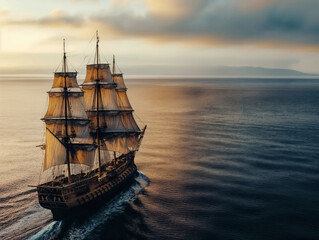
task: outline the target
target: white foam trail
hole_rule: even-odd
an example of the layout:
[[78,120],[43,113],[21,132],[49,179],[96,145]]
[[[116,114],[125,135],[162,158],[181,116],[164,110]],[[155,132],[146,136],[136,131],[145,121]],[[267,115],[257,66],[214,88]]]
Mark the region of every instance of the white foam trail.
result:
[[[67,239],[85,239],[93,231],[99,226],[105,223],[112,216],[116,213],[122,212],[125,208],[125,203],[131,202],[135,200],[138,194],[141,193],[144,188],[149,185],[149,179],[143,173],[139,172],[139,175],[135,178],[135,182],[126,190],[109,202],[106,206],[101,208],[100,211],[93,215],[79,226],[71,225],[65,237]],[[63,225],[63,221],[58,221],[49,224],[42,229],[37,234],[30,237],[29,240],[52,239],[59,233]]]
[[28,238],[27,240],[39,240],[44,239],[48,240],[51,239],[55,239],[55,235],[59,232],[62,226],[62,221],[55,221],[46,226],[40,231],[36,234]]

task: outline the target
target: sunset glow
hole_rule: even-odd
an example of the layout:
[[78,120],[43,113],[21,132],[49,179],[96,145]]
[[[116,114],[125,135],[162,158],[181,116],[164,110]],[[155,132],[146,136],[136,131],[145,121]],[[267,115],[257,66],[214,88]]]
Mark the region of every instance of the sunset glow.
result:
[[117,55],[123,71],[130,75],[183,75],[185,69],[195,70],[193,75],[211,75],[210,68],[216,66],[245,66],[275,68],[287,68],[310,73],[318,73],[316,65],[319,60],[318,36],[317,31],[319,19],[317,12],[319,2],[315,0],[307,0],[303,1],[293,0],[266,1],[262,0],[253,1],[241,0],[127,0],[66,0],[48,1],[28,0],[23,2],[16,0],[0,0],[0,74],[39,73],[46,73],[54,71],[60,59],[62,46],[62,38],[67,38],[67,51],[75,69],[81,73],[81,68],[90,57],[95,44],[89,44],[96,30],[99,30],[101,37],[101,47],[106,60],[110,61],[112,53]]

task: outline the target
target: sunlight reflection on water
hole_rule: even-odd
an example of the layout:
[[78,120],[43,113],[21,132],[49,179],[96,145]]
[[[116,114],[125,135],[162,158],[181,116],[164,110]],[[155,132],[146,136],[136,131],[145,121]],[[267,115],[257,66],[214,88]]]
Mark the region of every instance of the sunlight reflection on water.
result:
[[[319,182],[318,146],[319,138],[319,84],[313,81],[271,82],[247,80],[225,80],[181,81],[173,80],[144,81],[127,80],[128,95],[135,112],[148,126],[141,149],[136,158],[137,167],[151,180],[151,184],[119,213],[93,226],[87,239],[97,239],[107,235],[111,238],[134,239],[285,239],[293,237],[315,239],[319,237],[314,223],[319,222],[319,194],[316,187]],[[41,208],[33,209],[37,200],[36,193],[26,186],[37,183],[42,164],[42,152],[34,146],[41,144],[44,136],[43,125],[39,119],[45,114],[47,102],[46,92],[51,86],[51,80],[21,81],[0,81],[0,158],[0,191],[0,223],[5,230],[0,230],[0,236],[23,236],[40,231],[44,227],[43,235],[47,228],[57,229],[52,223],[50,212]],[[73,226],[64,230],[63,236],[67,239],[76,231],[82,230]],[[29,219],[30,211],[37,212],[41,220]],[[17,221],[19,228],[14,227]]]

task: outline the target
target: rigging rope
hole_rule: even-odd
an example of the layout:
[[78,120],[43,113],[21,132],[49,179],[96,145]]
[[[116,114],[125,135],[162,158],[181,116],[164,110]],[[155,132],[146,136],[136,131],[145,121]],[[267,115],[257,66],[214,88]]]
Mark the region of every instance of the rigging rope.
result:
[[56,73],[58,69],[61,65],[63,61],[62,59],[58,66],[55,70]]
[[[77,72],[76,68],[73,66],[71,62],[70,63],[71,67],[73,68],[75,72]],[[69,68],[68,67],[68,69],[69,69]]]
[[102,57],[103,57],[107,64],[109,64],[109,63],[105,55],[102,53]]
[[116,61],[116,65],[121,74],[123,73],[119,67]]
[[133,115],[135,116],[141,121],[144,126],[146,125],[143,121],[135,112],[134,110]]
[[[91,60],[92,55],[91,51],[92,52],[91,50],[90,53],[89,53],[84,56],[82,61],[76,69],[73,65],[73,67],[76,71],[77,72],[81,72],[85,66],[86,65],[87,65],[90,60]],[[84,48],[79,48],[82,49],[89,49],[89,47],[93,40],[95,36],[95,34],[93,34],[90,40],[86,45],[85,48],[83,47]],[[86,59],[89,57],[90,57],[88,61],[86,63]],[[81,55],[83,54],[78,54]],[[86,64],[84,64],[85,62]]]

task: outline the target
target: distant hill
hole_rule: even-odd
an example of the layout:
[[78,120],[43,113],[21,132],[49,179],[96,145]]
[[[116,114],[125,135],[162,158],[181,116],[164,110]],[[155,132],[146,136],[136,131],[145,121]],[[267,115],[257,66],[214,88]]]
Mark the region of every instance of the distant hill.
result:
[[289,69],[266,68],[262,67],[243,67],[221,66],[216,66],[202,65],[198,66],[170,65],[132,65],[128,66],[122,67],[127,75],[133,75],[164,76],[162,75],[171,76],[203,76],[226,77],[319,77],[319,73],[317,74],[311,74]]
[[288,77],[309,76],[307,77],[315,76],[319,76],[319,74],[311,74],[298,71],[289,69],[264,68],[262,67],[234,67],[222,66],[220,67],[213,67],[211,70],[211,74],[218,76],[260,76],[264,77],[269,76],[284,77]]
[[[183,76],[200,76],[223,77],[319,77],[319,73],[317,74],[311,74],[289,69],[266,68],[262,67],[248,67],[216,66],[203,65],[197,66],[193,65],[189,66],[181,65],[129,65],[121,67],[126,76],[134,75],[137,76]],[[54,70],[52,69],[38,68],[40,69],[27,68],[29,69],[23,68],[19,69],[11,68],[0,68],[0,75],[14,75],[18,74],[22,75],[27,74],[43,74],[51,76]],[[85,70],[81,70],[83,71],[78,74],[85,74]]]

